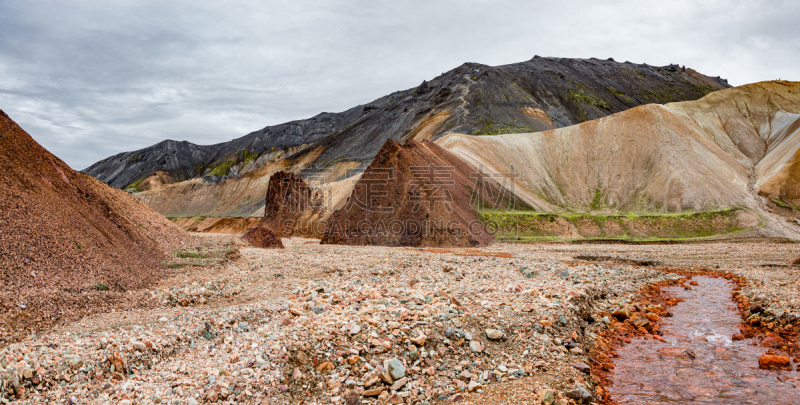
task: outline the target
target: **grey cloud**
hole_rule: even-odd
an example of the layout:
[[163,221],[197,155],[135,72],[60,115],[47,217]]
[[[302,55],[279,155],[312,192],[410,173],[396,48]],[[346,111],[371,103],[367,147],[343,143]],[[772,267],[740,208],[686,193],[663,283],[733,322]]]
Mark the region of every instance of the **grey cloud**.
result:
[[[0,37],[0,107],[49,150],[78,170],[114,153],[141,148],[166,139],[188,140],[202,145],[225,141],[266,126],[329,111],[340,111],[400,89],[409,88],[468,61],[496,65],[522,61],[537,54],[550,56],[613,58],[657,65],[680,63],[706,74],[725,77],[734,85],[779,78],[799,80],[800,52],[795,17],[800,14],[800,3],[793,1],[723,1],[581,0],[561,2],[488,0],[484,1],[253,1],[174,0],[77,1],[9,0],[0,3],[0,30],[37,68],[33,67],[6,40]],[[63,76],[56,89],[40,99]],[[86,54],[111,27],[115,27]]]

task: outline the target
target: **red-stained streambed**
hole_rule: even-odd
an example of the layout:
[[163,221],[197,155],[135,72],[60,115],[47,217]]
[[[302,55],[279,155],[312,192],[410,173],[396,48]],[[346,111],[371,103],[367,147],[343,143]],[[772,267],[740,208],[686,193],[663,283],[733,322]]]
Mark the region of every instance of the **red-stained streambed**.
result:
[[662,288],[669,296],[686,300],[671,308],[672,317],[664,318],[661,327],[666,343],[655,340],[636,339],[617,351],[619,357],[614,360],[613,383],[609,390],[612,398],[621,404],[800,404],[800,373],[793,371],[769,371],[758,369],[758,358],[767,351],[752,340],[732,341],[731,336],[739,331],[737,327],[741,320],[730,295],[735,284],[723,278],[693,277],[700,284],[685,291],[681,286]]

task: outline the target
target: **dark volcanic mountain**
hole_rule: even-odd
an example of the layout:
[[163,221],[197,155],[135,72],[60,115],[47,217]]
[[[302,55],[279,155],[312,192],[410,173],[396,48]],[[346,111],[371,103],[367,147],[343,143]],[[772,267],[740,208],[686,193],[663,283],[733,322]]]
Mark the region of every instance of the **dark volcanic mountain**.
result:
[[340,113],[323,113],[311,118],[268,127],[229,142],[207,146],[194,145],[188,142],[165,141],[141,150],[119,154],[96,163],[83,171],[116,187],[128,188],[158,170],[167,172],[177,181],[203,176],[236,176],[287,155],[295,161],[303,160],[304,177],[337,163],[348,162],[355,172],[363,171],[388,138],[396,141],[434,139],[449,133],[484,135],[531,132],[563,127],[602,117],[643,104],[693,100],[718,89],[730,87],[725,80],[706,76],[676,65],[660,67],[609,60],[534,57],[530,61],[495,67],[474,63],[467,63],[409,90],[397,92]]

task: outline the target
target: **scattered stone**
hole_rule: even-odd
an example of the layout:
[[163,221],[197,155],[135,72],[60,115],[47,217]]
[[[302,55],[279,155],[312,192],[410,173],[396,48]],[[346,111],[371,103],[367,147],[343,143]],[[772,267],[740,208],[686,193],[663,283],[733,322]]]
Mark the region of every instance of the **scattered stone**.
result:
[[539,398],[543,405],[553,405],[555,402],[555,398],[554,394],[552,390],[547,389],[542,391],[539,394]]
[[570,363],[570,366],[584,373],[589,374],[591,371],[591,367],[586,364],[582,362],[572,362],[574,363]]
[[363,394],[366,397],[372,397],[379,396],[381,393],[386,391],[386,387],[376,387],[378,388],[368,389],[370,390],[365,390]]
[[404,403],[404,399],[399,395],[396,393],[392,393],[388,398],[386,402],[390,404],[402,404]]
[[345,401],[346,405],[359,405],[361,401],[360,400],[360,395],[354,390],[348,390],[345,394]]
[[403,377],[394,382],[390,388],[391,391],[398,391],[408,382],[408,378],[404,377]]
[[335,368],[333,364],[330,362],[324,362],[320,364],[317,367],[318,372],[322,373],[326,373],[333,370]]
[[483,346],[480,341],[476,340],[472,340],[469,344],[469,348],[471,352],[475,353],[479,353],[483,352]]

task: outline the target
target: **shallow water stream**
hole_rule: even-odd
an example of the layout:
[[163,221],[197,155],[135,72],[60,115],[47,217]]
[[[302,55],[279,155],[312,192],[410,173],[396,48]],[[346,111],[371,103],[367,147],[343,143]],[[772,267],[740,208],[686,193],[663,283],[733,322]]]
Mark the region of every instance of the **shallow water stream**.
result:
[[686,299],[672,308],[673,317],[664,318],[661,327],[666,343],[655,340],[634,339],[631,343],[618,350],[619,358],[614,360],[613,385],[609,388],[612,398],[621,404],[800,404],[800,373],[793,371],[767,371],[758,369],[758,358],[767,351],[752,340],[732,341],[731,336],[738,332],[740,317],[731,298],[733,283],[723,278],[693,277],[699,284],[688,291],[678,286],[663,289],[669,296]]

